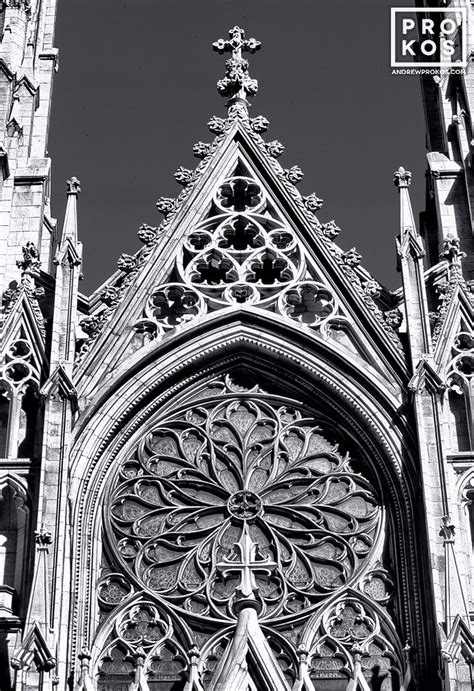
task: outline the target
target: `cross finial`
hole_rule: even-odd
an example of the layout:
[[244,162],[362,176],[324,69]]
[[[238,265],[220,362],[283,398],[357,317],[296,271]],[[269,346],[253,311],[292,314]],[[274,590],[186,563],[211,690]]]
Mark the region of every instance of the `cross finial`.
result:
[[222,96],[229,97],[228,106],[235,106],[240,104],[240,108],[234,108],[240,117],[247,117],[246,108],[248,104],[246,96],[252,96],[257,92],[258,86],[257,80],[250,78],[248,71],[248,61],[241,56],[243,52],[253,53],[260,49],[261,43],[254,38],[246,39],[244,30],[237,26],[229,31],[229,39],[219,39],[213,43],[213,48],[220,54],[231,51],[232,55],[226,62],[226,76],[217,82],[217,89]]
[[214,49],[220,54],[227,52],[232,51],[232,57],[238,59],[242,59],[242,51],[253,53],[260,49],[262,43],[253,38],[245,39],[245,31],[236,25],[234,28],[229,30],[230,39],[219,39],[215,42],[213,44]]
[[236,599],[233,605],[236,614],[245,607],[252,607],[259,612],[262,607],[261,602],[257,599],[258,589],[255,579],[254,573],[263,573],[269,576],[278,565],[267,556],[263,556],[259,552],[258,545],[251,538],[247,522],[245,521],[239,541],[234,544],[233,552],[230,557],[226,557],[216,565],[225,578],[228,573],[237,572],[240,576],[240,582],[236,589]]

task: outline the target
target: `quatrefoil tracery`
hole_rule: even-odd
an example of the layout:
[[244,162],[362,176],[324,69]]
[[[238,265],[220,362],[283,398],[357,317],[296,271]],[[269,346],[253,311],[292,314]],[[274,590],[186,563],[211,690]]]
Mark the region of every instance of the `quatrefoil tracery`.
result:
[[223,180],[213,195],[213,209],[210,216],[192,228],[186,237],[176,261],[177,282],[155,287],[148,301],[145,317],[135,325],[136,331],[149,333],[153,337],[164,335],[168,329],[179,327],[211,310],[220,309],[229,305],[254,305],[277,312],[305,326],[320,328],[338,312],[337,300],[329,288],[308,278],[303,250],[290,226],[278,217],[262,185],[249,177],[238,175]]

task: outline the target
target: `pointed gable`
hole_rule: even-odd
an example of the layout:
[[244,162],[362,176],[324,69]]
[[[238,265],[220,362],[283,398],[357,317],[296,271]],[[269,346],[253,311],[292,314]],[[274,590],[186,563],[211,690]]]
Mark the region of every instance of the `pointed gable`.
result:
[[303,197],[295,186],[303,176],[297,165],[284,170],[275,158],[284,150],[280,142],[265,142],[261,135],[269,123],[264,117],[249,118],[243,103],[232,103],[226,120],[213,117],[208,125],[217,135],[212,144],[197,143],[194,153],[203,160],[194,172],[180,167],[175,176],[185,187],[177,199],[161,198],[156,205],[165,218],[158,228],[144,224],[137,232],[145,247],[133,256],[123,254],[118,261],[119,271],[91,298],[92,311],[81,320],[81,344],[77,369],[78,381],[85,375],[94,379],[122,367],[128,358],[150,341],[161,342],[223,310],[263,313],[326,340],[340,357],[352,359],[362,367],[372,367],[384,376],[389,369],[395,378],[401,376],[405,354],[397,329],[403,320],[395,298],[361,267],[361,257],[354,247],[345,253],[334,241],[340,230],[334,221],[323,223],[315,216],[323,203],[314,193]]

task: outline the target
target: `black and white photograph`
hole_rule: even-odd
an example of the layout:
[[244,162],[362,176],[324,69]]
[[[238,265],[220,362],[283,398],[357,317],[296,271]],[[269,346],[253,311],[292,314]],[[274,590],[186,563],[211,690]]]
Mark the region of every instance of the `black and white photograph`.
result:
[[474,11],[469,0],[420,0],[400,5],[377,0],[0,0],[0,691],[468,691],[474,688],[474,133]]

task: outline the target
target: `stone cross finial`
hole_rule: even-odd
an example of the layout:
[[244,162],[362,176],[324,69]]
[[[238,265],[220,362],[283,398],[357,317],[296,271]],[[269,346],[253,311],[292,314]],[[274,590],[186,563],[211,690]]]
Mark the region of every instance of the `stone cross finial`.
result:
[[242,51],[253,53],[260,49],[262,43],[253,38],[245,39],[245,31],[236,25],[235,27],[229,30],[230,39],[219,39],[215,42],[213,44],[214,49],[221,54],[232,51],[232,57],[235,59],[242,59]]
[[[217,82],[217,89],[221,95],[230,99],[227,105],[234,108],[236,117],[246,117],[246,110],[247,96],[252,96],[258,91],[258,84],[257,80],[250,78],[248,71],[248,61],[241,56],[243,52],[253,53],[261,48],[261,43],[254,38],[246,39],[244,30],[237,26],[229,31],[230,39],[219,39],[212,44],[214,49],[221,54],[225,52],[231,52],[232,56],[226,61],[226,76]],[[237,100],[241,107],[237,108]]]
[[81,184],[77,177],[73,176],[70,180],[67,180],[67,194],[73,194],[78,195],[81,191]]
[[394,177],[393,181],[395,185],[399,188],[406,187],[410,187],[412,175],[410,171],[405,170],[403,167],[399,167],[399,169],[394,173]]
[[247,523],[245,521],[239,541],[235,543],[233,553],[230,557],[226,557],[216,565],[218,570],[220,570],[224,578],[230,573],[236,573],[240,574],[240,582],[236,589],[237,595],[236,601],[234,604],[234,610],[238,612],[245,607],[252,607],[258,611],[261,611],[261,603],[257,600],[258,590],[255,579],[254,573],[262,573],[270,575],[277,566],[268,556],[264,557],[259,554],[258,546],[251,538]]

